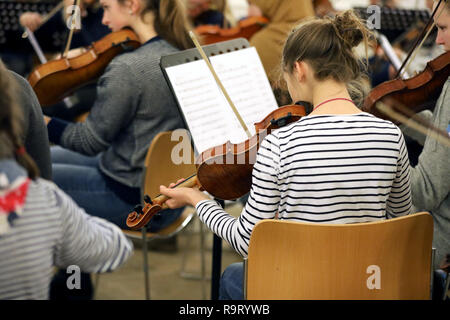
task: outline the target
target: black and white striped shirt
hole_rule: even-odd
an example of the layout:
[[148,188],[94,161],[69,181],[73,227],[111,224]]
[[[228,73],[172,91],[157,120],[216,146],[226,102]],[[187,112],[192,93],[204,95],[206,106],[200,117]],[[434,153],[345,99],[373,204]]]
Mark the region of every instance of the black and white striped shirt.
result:
[[374,117],[366,112],[352,115],[319,115],[305,117],[268,135],[261,144],[253,170],[252,185],[248,201],[239,218],[228,215],[215,201],[205,200],[198,203],[196,208],[200,218],[211,230],[224,239],[242,256],[246,257],[251,233],[256,223],[263,219],[274,219],[277,212],[279,219],[303,222],[326,223],[351,223],[368,222],[410,214],[411,208],[410,171],[408,155],[403,136],[399,128],[390,122]]
[[7,233],[0,236],[0,300],[9,299],[49,299],[49,286],[53,273],[53,266],[65,268],[71,265],[75,265],[85,272],[107,272],[118,268],[131,256],[133,247],[131,243],[117,226],[102,219],[88,215],[54,184],[45,180],[39,179],[30,183],[23,212],[13,223],[12,227]]

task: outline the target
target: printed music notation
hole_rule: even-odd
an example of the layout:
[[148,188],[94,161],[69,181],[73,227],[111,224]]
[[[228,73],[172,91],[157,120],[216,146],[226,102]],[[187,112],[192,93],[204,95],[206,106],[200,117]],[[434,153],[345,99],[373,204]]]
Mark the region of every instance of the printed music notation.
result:
[[[196,150],[200,153],[212,147],[223,144],[228,140],[233,143],[240,143],[248,138],[220,89],[216,83],[212,74],[203,60],[198,60],[167,68],[166,71],[193,138]],[[261,121],[265,116],[278,107],[263,67],[255,48],[253,47],[209,57],[211,63],[232,101],[251,133],[255,135],[254,123]]]

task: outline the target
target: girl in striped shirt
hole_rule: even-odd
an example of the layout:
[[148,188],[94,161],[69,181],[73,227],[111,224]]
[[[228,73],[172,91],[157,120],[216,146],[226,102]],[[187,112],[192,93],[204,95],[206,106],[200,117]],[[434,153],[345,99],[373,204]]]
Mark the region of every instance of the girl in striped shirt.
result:
[[13,299],[43,300],[50,297],[50,285],[54,272],[54,267],[60,267],[71,276],[64,284],[65,289],[75,300],[88,290],[80,272],[110,272],[122,266],[132,254],[133,245],[117,226],[103,219],[90,216],[52,182],[38,178],[38,169],[27,153],[21,142],[22,124],[19,106],[14,103],[11,93],[14,89],[12,76],[6,69],[0,59],[0,214],[0,300]]
[[[410,214],[411,202],[408,154],[402,133],[393,123],[375,117],[360,110],[351,98],[366,80],[361,70],[361,63],[351,50],[363,41],[367,49],[370,33],[352,11],[347,11],[331,19],[309,19],[300,24],[290,33],[283,50],[282,63],[283,74],[292,100],[310,102],[315,107],[309,115],[268,135],[261,144],[253,170],[251,191],[246,205],[238,218],[229,215],[214,201],[198,190],[183,188],[169,189],[162,186],[160,192],[172,198],[166,202],[171,208],[189,204],[195,206],[200,218],[211,230],[224,239],[242,256],[246,257],[251,234],[256,223],[264,219],[283,219],[293,221],[319,223],[355,223],[375,221]],[[224,299],[242,299],[243,266],[239,264],[230,266],[222,275],[220,297]]]

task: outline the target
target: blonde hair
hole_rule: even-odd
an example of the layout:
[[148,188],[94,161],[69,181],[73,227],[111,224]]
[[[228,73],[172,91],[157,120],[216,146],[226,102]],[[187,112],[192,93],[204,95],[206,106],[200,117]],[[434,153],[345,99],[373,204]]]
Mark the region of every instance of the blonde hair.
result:
[[[184,4],[178,0],[141,0],[144,5],[144,7],[141,13],[142,18],[148,11],[153,11],[155,15],[154,27],[156,32],[169,43],[181,50],[192,48],[194,45],[190,37],[188,32],[191,27],[187,16]],[[126,0],[118,0],[119,4],[123,4]]]

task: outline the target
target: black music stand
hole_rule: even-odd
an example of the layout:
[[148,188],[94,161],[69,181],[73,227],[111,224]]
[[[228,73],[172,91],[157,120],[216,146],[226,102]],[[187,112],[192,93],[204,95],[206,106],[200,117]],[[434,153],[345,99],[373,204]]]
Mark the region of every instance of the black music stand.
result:
[[[177,53],[165,56],[162,57],[160,63],[161,68],[169,86],[174,94],[176,99],[176,96],[172,85],[165,69],[171,67],[202,59],[197,49],[193,48]],[[218,300],[219,290],[219,286],[221,274],[222,242],[221,238],[214,234],[213,237],[213,244],[211,286],[211,300]],[[202,47],[208,57],[251,47],[249,43],[245,38],[242,38],[232,40],[213,44]],[[185,123],[188,128],[189,126],[177,99],[176,100]],[[215,200],[224,208],[224,200]],[[195,149],[195,141],[192,141]]]
[[[391,43],[397,39],[404,33],[408,31],[415,26],[424,25],[427,23],[431,16],[430,12],[426,10],[402,9],[397,8],[381,7],[380,10],[380,29],[377,31],[385,35]],[[368,20],[374,12],[368,12],[366,7],[356,7],[352,9],[364,20]],[[427,41],[424,45],[428,46],[433,45],[434,39],[436,37],[430,37],[431,40]]]

